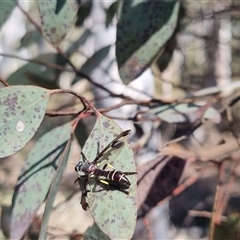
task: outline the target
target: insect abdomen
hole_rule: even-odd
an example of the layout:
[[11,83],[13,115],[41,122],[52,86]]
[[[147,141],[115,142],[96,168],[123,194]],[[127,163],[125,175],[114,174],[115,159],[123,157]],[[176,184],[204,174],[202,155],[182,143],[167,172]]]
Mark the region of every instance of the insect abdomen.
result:
[[105,174],[106,179],[112,181],[117,182],[127,187],[129,187],[131,184],[127,177],[126,178],[125,174],[120,171],[116,170],[112,170],[114,171],[106,171]]

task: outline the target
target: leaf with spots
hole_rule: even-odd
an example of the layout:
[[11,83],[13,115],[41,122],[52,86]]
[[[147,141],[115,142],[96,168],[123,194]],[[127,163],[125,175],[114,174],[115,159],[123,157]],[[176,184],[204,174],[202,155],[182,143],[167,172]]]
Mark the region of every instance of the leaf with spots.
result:
[[21,170],[15,190],[12,202],[12,211],[10,227],[11,239],[20,239],[28,228],[35,216],[37,211],[45,199],[54,176],[56,170],[58,166],[58,162],[64,150],[65,146],[71,135],[71,122],[54,129],[43,136],[36,144],[30,153],[24,165]]
[[53,47],[58,47],[62,42],[63,41],[70,30],[74,22],[77,13],[78,7],[77,1],[66,1],[64,5],[62,5],[60,10],[56,13],[56,4],[57,4],[56,0],[50,0],[46,1],[38,0],[38,6],[40,14],[43,33],[47,41],[51,43]]
[[[87,189],[91,192],[87,192],[87,201],[92,215],[99,228],[104,232],[112,239],[131,239],[135,228],[137,207],[136,202],[136,188],[137,174],[129,175],[127,177],[132,185],[126,190],[130,192],[127,194],[117,189],[101,183],[94,178],[89,178]],[[98,145],[100,151],[111,142],[123,131],[115,122],[108,118],[99,114],[94,127],[84,146],[83,151],[85,155],[90,162],[96,157],[98,150]],[[99,167],[101,170],[106,163],[123,172],[137,172],[132,150],[128,142],[128,136],[126,136],[121,139],[125,144],[119,149],[112,149],[111,153],[106,155],[98,161]],[[104,170],[110,171],[114,169],[108,168]]]
[[42,121],[44,117],[50,95],[48,91],[42,88],[30,86],[13,86],[9,87],[0,89],[0,147],[1,145],[0,154],[0,158],[6,157],[15,153],[24,147],[29,140],[33,137]]
[[119,73],[125,84],[127,84],[142,74],[144,70],[148,68],[154,60],[158,57],[167,41],[172,35],[175,29],[178,17],[179,7],[179,2],[175,0],[156,1],[142,0],[144,1],[135,0],[131,1],[122,1],[122,6],[117,28],[116,55],[119,69]]
[[[61,155],[61,157],[59,160],[58,165],[58,169],[56,170],[56,174],[54,175],[52,183],[50,188],[49,191],[43,216],[42,221],[41,228],[39,236],[39,239],[46,239],[46,238],[48,227],[49,220],[51,215],[51,211],[53,207],[53,204],[55,200],[61,181],[68,162],[69,154],[71,145],[71,141],[70,137],[68,141],[65,145],[65,148]],[[69,124],[67,125],[71,127]]]
[[97,239],[106,240],[110,240],[110,239],[106,234],[102,232],[100,228],[98,227],[96,223],[95,222],[92,226],[88,227],[88,228],[83,234],[83,236],[84,240],[99,240]]
[[16,6],[17,2],[16,0],[13,0],[9,1],[0,1],[0,29],[1,27],[5,22],[9,16],[15,6]]

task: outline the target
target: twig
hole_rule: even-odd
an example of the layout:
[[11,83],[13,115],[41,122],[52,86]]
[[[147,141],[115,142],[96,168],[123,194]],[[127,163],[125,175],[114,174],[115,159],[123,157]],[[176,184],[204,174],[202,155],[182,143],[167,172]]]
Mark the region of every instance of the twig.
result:
[[68,72],[73,72],[73,70],[72,69],[68,69],[64,67],[50,62],[46,62],[39,60],[35,59],[31,59],[25,58],[10,54],[0,53],[0,56],[11,58],[13,58],[28,62],[30,62],[45,66],[49,68],[55,69]]
[[[207,211],[203,211],[189,210],[188,213],[189,216],[195,217],[199,217],[212,218],[212,213]],[[224,221],[224,223],[227,219],[227,217],[223,216],[221,216],[221,221]]]
[[10,86],[6,81],[6,80],[0,77],[0,81],[4,86],[9,87]]
[[224,196],[223,195],[221,202],[220,200],[219,209],[219,215],[221,216],[225,211],[227,204],[229,200],[231,191],[233,187],[234,179],[234,172],[235,172],[238,165],[238,161],[237,163],[236,161],[233,167],[230,175],[230,179],[227,186]]
[[29,21],[34,25],[41,35],[42,35],[42,29],[41,28],[32,18],[19,4],[18,2],[17,4],[18,8],[22,11]]

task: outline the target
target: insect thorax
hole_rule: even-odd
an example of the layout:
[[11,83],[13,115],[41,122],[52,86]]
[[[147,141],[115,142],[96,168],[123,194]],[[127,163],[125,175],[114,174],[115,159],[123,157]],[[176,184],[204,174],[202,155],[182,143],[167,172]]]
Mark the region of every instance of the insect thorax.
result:
[[90,162],[79,161],[75,167],[75,171],[80,175],[82,174],[80,173],[88,174],[93,173],[97,168],[98,167],[94,164]]

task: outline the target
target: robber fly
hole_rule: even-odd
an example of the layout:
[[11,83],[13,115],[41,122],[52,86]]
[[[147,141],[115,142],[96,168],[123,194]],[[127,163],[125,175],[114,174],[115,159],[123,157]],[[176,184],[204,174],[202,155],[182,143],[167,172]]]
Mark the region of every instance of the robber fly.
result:
[[[86,187],[88,179],[93,176],[97,180],[98,180],[102,183],[107,184],[114,187],[119,190],[127,194],[129,193],[125,189],[129,188],[132,185],[126,175],[132,175],[137,173],[135,172],[123,172],[114,168],[109,164],[105,164],[101,169],[99,166],[99,162],[104,159],[108,157],[112,151],[116,151],[121,149],[124,145],[124,142],[120,140],[127,136],[131,133],[131,130],[126,130],[120,134],[111,142],[99,153],[99,148],[95,159],[91,162],[87,159],[83,152],[81,153],[82,159],[76,164],[75,169],[79,176],[75,182],[79,181],[80,188],[82,191],[82,198],[81,203],[83,207],[88,205],[84,203],[87,201],[85,201],[87,193]],[[105,170],[107,166],[114,170]]]

